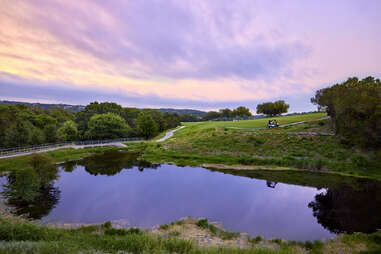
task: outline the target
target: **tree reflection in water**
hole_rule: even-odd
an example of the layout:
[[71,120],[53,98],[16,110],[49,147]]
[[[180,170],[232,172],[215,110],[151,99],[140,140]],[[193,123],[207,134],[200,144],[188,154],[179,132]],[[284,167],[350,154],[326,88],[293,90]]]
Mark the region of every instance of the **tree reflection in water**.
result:
[[381,192],[381,188],[380,184],[374,182],[362,183],[361,189],[355,189],[348,185],[342,185],[339,187],[330,188],[326,191],[315,196],[315,201],[309,203],[308,207],[312,208],[313,214],[317,219],[319,224],[333,233],[347,233],[360,232],[369,233],[374,232],[381,227],[381,195],[377,195]]
[[[142,171],[147,168],[154,169],[160,167],[160,164],[153,164],[148,162],[137,160],[139,154],[135,153],[119,151],[112,151],[110,152],[106,152],[103,154],[93,156],[85,158],[77,162],[76,165],[84,166],[87,172],[93,175],[106,175],[111,176],[119,173],[124,169],[130,169],[137,166],[139,171]],[[73,164],[63,164],[65,171],[72,171]]]
[[60,196],[60,192],[58,188],[54,186],[54,180],[56,180],[58,176],[58,168],[50,166],[44,168],[44,173],[41,173],[43,168],[12,171],[7,177],[7,183],[3,185],[3,190],[1,194],[6,198],[8,205],[14,208],[13,210],[15,214],[19,215],[24,214],[33,219],[40,219],[48,214],[58,203]]

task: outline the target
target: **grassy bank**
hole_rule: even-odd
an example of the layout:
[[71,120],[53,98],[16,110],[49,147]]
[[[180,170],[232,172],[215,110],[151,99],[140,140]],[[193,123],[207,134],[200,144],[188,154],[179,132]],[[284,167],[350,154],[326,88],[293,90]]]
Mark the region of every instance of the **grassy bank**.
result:
[[185,124],[187,127],[176,132],[173,138],[161,144],[147,143],[137,143],[128,145],[130,150],[139,151],[143,153],[141,158],[148,161],[173,163],[181,165],[201,166],[205,164],[215,164],[234,165],[239,168],[239,165],[250,166],[254,169],[260,167],[268,169],[308,170],[322,172],[331,172],[343,175],[381,179],[380,152],[368,151],[353,147],[341,141],[338,137],[333,135],[329,120],[319,120],[323,115],[319,113],[279,118],[280,124],[298,121],[310,120],[310,122],[281,128],[257,130],[241,129],[231,129],[232,125],[250,127],[265,127],[268,119],[264,119],[236,122],[206,122]]
[[[380,233],[368,234],[342,235],[336,239],[327,241],[323,243],[318,241],[312,242],[287,242],[279,239],[265,240],[260,237],[248,238],[250,246],[242,249],[231,247],[201,247],[192,241],[180,238],[178,234],[170,233],[165,236],[134,228],[130,229],[114,229],[109,222],[102,225],[95,225],[74,229],[52,228],[41,226],[19,219],[0,219],[0,252],[10,254],[31,253],[63,253],[67,254],[74,253],[188,253],[192,254],[215,253],[265,254],[322,253],[379,253],[381,246],[381,237]],[[200,220],[195,224],[199,228],[210,232],[218,230],[205,220]],[[181,223],[174,223],[163,227],[162,231],[175,232],[171,228]],[[226,232],[222,233],[230,239],[237,236]]]

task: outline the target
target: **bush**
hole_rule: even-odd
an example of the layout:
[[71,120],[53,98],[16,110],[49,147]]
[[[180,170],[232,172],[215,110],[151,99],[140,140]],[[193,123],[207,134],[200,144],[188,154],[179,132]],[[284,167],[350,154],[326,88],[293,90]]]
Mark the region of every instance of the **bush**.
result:
[[254,238],[249,238],[248,241],[253,244],[256,244],[262,241],[262,237],[260,236],[258,236]]
[[107,229],[104,233],[105,235],[116,236],[123,236],[131,234],[141,234],[143,233],[140,229],[136,228],[131,228],[127,230],[125,229],[121,229],[109,228],[111,229]]
[[118,229],[113,228],[105,230],[104,234],[107,235],[116,236],[114,235],[122,236],[127,235],[127,231],[124,229]]
[[112,227],[112,223],[109,221],[108,221],[103,224],[101,226],[106,229],[111,229]]
[[159,229],[164,230],[168,230],[169,229],[169,225],[167,224],[162,224],[164,225],[160,225],[159,228]]
[[205,229],[207,229],[209,225],[208,222],[208,220],[206,219],[201,219],[195,224],[199,227]]
[[355,155],[351,158],[351,162],[354,167],[357,168],[364,168],[368,166],[368,161],[365,156],[358,154],[356,155]]

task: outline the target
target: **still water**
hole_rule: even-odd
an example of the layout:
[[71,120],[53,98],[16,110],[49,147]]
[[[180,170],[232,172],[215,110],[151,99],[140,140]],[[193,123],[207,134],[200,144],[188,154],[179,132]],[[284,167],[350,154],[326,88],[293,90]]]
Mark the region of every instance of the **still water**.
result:
[[[136,156],[125,153],[114,153],[90,158],[60,166],[56,177],[49,183],[37,189],[38,193],[27,200],[22,200],[29,191],[24,187],[33,181],[27,181],[23,184],[17,183],[18,179],[25,181],[26,177],[8,175],[0,179],[9,204],[15,208],[17,213],[28,213],[32,218],[40,219],[42,223],[102,223],[106,221],[113,221],[128,226],[137,226],[143,228],[149,228],[155,225],[168,223],[186,216],[205,217],[212,221],[220,222],[227,230],[247,233],[252,236],[261,235],[267,238],[281,238],[291,240],[313,240],[333,237],[335,233],[357,231],[370,232],[380,228],[381,201],[378,195],[381,189],[379,185],[364,183],[368,187],[357,190],[346,185],[335,188],[316,188],[276,182],[228,174],[197,167],[180,167],[166,164],[158,165],[136,161]],[[21,194],[14,198],[16,186],[24,186]]]

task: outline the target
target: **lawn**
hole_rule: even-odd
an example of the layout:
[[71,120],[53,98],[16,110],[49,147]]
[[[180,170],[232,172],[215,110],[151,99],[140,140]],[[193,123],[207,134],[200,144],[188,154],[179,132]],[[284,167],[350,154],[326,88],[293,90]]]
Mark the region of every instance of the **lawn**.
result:
[[229,127],[252,128],[266,128],[267,126],[268,120],[272,119],[276,119],[280,125],[287,124],[300,121],[307,121],[316,120],[327,116],[327,113],[312,113],[308,114],[290,116],[279,117],[265,118],[252,120],[230,121],[217,121],[199,122],[183,123],[183,125],[191,127],[192,126],[196,126],[201,129],[209,128],[214,127]]

